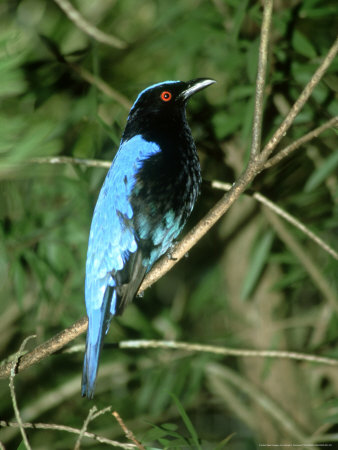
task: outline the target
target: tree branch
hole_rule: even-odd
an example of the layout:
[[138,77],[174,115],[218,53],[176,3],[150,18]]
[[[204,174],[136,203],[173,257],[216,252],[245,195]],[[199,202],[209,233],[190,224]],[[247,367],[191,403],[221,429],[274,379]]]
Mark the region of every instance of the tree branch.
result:
[[[325,251],[331,255],[334,259],[338,260],[338,252],[330,246],[316,234],[313,232],[303,223],[263,195],[258,192],[253,192],[252,197],[256,200],[267,207],[276,214],[283,218],[288,222],[297,228],[318,245]],[[232,185],[215,180],[210,183],[213,188],[229,191]]]
[[84,159],[72,157],[62,156],[52,156],[50,157],[38,157],[32,158],[26,162],[29,164],[67,164],[82,165],[88,167],[105,168],[109,169],[113,161],[106,161],[94,159]]
[[262,128],[264,93],[268,52],[269,32],[271,23],[273,4],[273,0],[266,0],[264,9],[260,40],[259,55],[257,76],[256,83],[256,92],[255,99],[254,116],[252,134],[252,142],[250,158],[253,163],[259,154],[261,145],[261,136]]
[[338,307],[337,296],[335,292],[331,287],[330,283],[324,277],[319,267],[288,230],[282,222],[276,215],[272,214],[270,210],[265,209],[264,213],[268,220],[284,243],[294,254],[309,274],[318,289],[329,303],[332,309],[338,312]]
[[[51,430],[62,431],[75,434],[80,434],[82,430],[72,427],[63,425],[42,423],[35,423],[25,422],[21,425],[26,429],[36,429]],[[85,431],[84,436],[94,439],[95,441],[109,445],[113,447],[116,447],[128,450],[133,450],[137,448],[135,444],[124,444],[117,441],[112,440],[103,437],[91,432]],[[15,422],[11,422],[0,420],[0,428],[11,427],[19,427],[19,424]]]
[[[67,344],[86,331],[87,327],[87,317],[86,317],[79,320],[69,327],[65,329],[42,344],[33,349],[32,351],[22,356],[16,365],[16,373],[20,372],[25,369],[63,348]],[[13,362],[8,362],[0,366],[0,378],[4,378],[9,376]]]
[[145,450],[144,446],[138,441],[134,435],[131,430],[129,430],[116,410],[112,414],[115,418],[119,424],[125,434],[126,438],[130,440],[135,443],[136,447],[140,450]]
[[98,29],[84,18],[73,6],[68,0],[54,0],[57,5],[62,9],[66,15],[75,25],[78,28],[91,37],[100,42],[119,49],[124,49],[128,46],[124,41],[111,35],[105,33]]
[[66,64],[83,79],[100,90],[104,94],[121,104],[128,112],[132,105],[130,101],[123,95],[109,85],[103,80],[97,76],[94,75],[90,72],[81,66],[77,65],[78,64],[67,62],[69,61],[64,60],[65,65]]
[[22,437],[24,443],[27,450],[32,450],[26,434],[21,417],[16,397],[14,383],[14,378],[17,372],[16,368],[19,363],[20,358],[25,347],[27,342],[34,336],[29,336],[25,338],[20,347],[18,352],[15,354],[15,358],[13,362],[11,362],[10,375],[10,380],[9,384],[11,395],[13,407],[16,419],[18,423]]
[[307,362],[336,366],[338,366],[338,359],[295,352],[272,350],[259,350],[239,349],[224,347],[172,341],[142,340],[129,340],[127,341],[121,341],[118,345],[119,348],[124,349],[156,348],[182,350],[193,352],[209,353],[227,356],[246,357],[277,358],[275,359],[289,359]]
[[291,144],[281,150],[274,156],[266,161],[264,165],[264,170],[273,166],[280,162],[283,159],[288,156],[294,151],[298,149],[301,146],[315,138],[319,136],[323,132],[328,129],[338,125],[338,116],[336,116],[331,119],[322,125],[316,128],[300,138],[295,141]]
[[338,35],[337,37],[322,63],[316,71],[304,89],[286,117],[264,148],[261,155],[261,161],[266,161],[272,152],[286,133],[312,93],[314,89],[323,76],[334,59],[338,51]]

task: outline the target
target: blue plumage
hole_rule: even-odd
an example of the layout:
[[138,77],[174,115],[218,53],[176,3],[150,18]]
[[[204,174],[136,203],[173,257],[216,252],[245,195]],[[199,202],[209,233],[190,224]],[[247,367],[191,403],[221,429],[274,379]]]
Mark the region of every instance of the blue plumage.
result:
[[85,296],[88,319],[89,319],[82,382],[82,395],[92,398],[94,393],[98,364],[103,338],[108,330],[111,317],[122,313],[125,306],[133,300],[144,277],[156,260],[168,250],[173,241],[179,234],[192,210],[199,192],[201,178],[199,164],[195,146],[185,116],[185,105],[188,98],[193,94],[214,82],[208,79],[197,79],[189,82],[169,81],[153,85],[141,92],[137,98],[130,112],[120,146],[101,189],[93,215],[89,239],[86,266]]

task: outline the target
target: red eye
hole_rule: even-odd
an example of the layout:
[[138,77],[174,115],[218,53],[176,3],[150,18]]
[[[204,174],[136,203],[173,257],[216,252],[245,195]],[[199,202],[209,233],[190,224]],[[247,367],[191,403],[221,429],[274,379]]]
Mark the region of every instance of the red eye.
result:
[[171,100],[172,96],[172,94],[168,91],[163,91],[160,96],[162,101],[167,102]]

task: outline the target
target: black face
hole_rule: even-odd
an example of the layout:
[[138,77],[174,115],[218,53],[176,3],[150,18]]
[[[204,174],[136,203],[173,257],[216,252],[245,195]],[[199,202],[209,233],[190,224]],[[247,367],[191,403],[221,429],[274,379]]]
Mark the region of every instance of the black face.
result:
[[141,111],[145,113],[155,113],[159,114],[162,112],[165,114],[171,113],[184,107],[185,101],[178,96],[189,86],[184,82],[178,82],[176,83],[162,83],[161,85],[147,89],[140,94],[130,113],[129,119],[132,119],[134,115]]
[[128,139],[137,134],[148,135],[153,130],[170,131],[175,124],[181,123],[185,123],[185,105],[189,97],[195,93],[213,83],[213,80],[205,79],[200,78],[186,82],[179,81],[175,82],[165,82],[146,89],[140,93],[131,110],[129,116],[123,139]]

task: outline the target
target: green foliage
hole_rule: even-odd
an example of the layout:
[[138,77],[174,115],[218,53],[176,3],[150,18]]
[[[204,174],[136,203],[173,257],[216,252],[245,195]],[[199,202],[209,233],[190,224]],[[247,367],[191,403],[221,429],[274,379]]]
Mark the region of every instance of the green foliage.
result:
[[[201,1],[131,0],[71,0],[71,4],[93,26],[126,42],[123,50],[100,43],[88,35],[53,2],[40,0],[2,1],[0,7],[0,270],[1,290],[0,349],[1,361],[17,351],[24,338],[35,333],[38,339],[30,348],[51,337],[85,315],[83,291],[87,242],[92,212],[107,169],[73,164],[38,163],[40,157],[96,158],[100,160],[113,160],[129,109],[139,90],[153,83],[168,79],[215,78],[217,83],[190,103],[187,114],[197,143],[204,179],[233,182],[244,168],[250,151],[260,31],[262,20],[261,2],[230,0]],[[127,309],[123,317],[113,320],[107,343],[132,339],[158,339],[251,349],[289,350],[337,357],[337,261],[298,230],[286,224],[287,234],[282,234],[259,207],[255,200],[247,196],[236,203],[222,220],[193,248],[188,256]],[[337,433],[337,394],[336,369],[330,366],[255,358],[226,358],[205,353],[158,349],[119,350],[107,347],[103,350],[95,402],[101,409],[111,404],[145,448],[187,448],[251,450],[262,444],[305,444],[298,436],[309,438],[320,433],[321,442],[333,442]],[[316,70],[335,39],[337,10],[336,0],[304,0],[300,2],[275,2],[270,42],[262,142],[268,141]],[[276,166],[262,173],[251,186],[287,210],[336,250],[338,229],[337,130],[328,129]],[[19,407],[24,421],[61,424],[81,429],[92,404],[79,397],[83,352],[53,355],[16,376],[15,383]],[[282,141],[280,149],[337,115],[337,81],[338,61],[337,57]],[[59,430],[27,430],[32,448],[74,448],[76,436]],[[111,439],[126,440],[124,432],[108,413],[89,424],[88,430]],[[215,204],[221,194],[206,187],[185,232]],[[0,419],[11,421],[14,416],[7,380],[0,380]],[[8,448],[24,448],[18,428],[0,428],[0,441]],[[103,444],[83,436],[81,447],[101,448]],[[290,246],[290,235],[299,247]],[[84,344],[84,335],[74,344]],[[222,377],[215,373],[221,367]]]
[[263,269],[267,262],[267,259],[270,253],[273,241],[274,235],[272,231],[268,231],[263,235],[257,243],[250,261],[250,266],[245,278],[243,281],[243,286],[241,296],[244,301],[251,295],[253,290],[257,284]]

